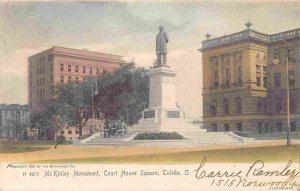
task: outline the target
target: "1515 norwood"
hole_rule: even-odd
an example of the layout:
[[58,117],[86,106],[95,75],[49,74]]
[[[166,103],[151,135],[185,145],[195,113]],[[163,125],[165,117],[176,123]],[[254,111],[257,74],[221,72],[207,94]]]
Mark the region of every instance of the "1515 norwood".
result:
[[[299,178],[300,176],[300,170],[292,167],[292,162],[290,159],[287,163],[283,168],[280,166],[276,167],[279,169],[267,170],[267,168],[262,160],[258,160],[248,167],[246,171],[238,169],[227,171],[229,170],[220,171],[222,170],[214,171],[209,171],[205,169],[206,157],[204,157],[199,166],[196,170],[194,170],[195,174],[195,178],[200,180],[207,179],[211,180],[211,185],[218,186],[239,187],[237,186],[246,187],[251,187],[249,186],[259,187],[285,186],[298,187],[300,186]],[[266,181],[262,180],[263,177],[268,177],[273,178]],[[261,180],[256,180],[257,177]]]

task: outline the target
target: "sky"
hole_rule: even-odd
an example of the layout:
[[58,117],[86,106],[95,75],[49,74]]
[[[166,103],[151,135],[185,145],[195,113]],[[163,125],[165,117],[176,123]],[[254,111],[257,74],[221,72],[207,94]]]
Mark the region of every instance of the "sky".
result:
[[27,104],[27,57],[53,46],[59,46],[82,49],[84,48],[93,51],[122,55],[125,61],[134,60],[138,66],[148,67],[153,64],[155,57],[155,37],[158,32],[158,26],[163,25],[169,36],[170,40],[168,44],[168,64],[174,70],[178,72],[176,79],[176,93],[178,103],[188,116],[198,118],[202,117],[202,67],[201,54],[198,50],[201,46],[201,42],[205,39],[205,35],[208,31],[213,38],[244,30],[244,25],[248,20],[253,24],[252,29],[268,34],[276,33],[297,28],[300,28],[300,1],[217,1],[168,1],[164,2],[152,1],[143,2],[139,1],[126,2],[100,2],[96,1],[90,2],[41,2],[37,1],[31,2],[22,1],[14,2],[6,2],[0,1],[0,103],[14,103]]

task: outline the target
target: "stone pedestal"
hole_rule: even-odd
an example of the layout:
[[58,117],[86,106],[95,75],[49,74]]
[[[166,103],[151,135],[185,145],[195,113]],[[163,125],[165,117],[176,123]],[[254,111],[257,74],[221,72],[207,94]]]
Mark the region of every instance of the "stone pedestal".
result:
[[139,121],[138,125],[135,126],[139,132],[147,132],[174,131],[178,128],[182,128],[187,124],[182,118],[182,112],[177,108],[176,103],[175,80],[176,72],[165,66],[158,67],[152,68],[148,74],[150,79],[149,106],[143,113],[143,118]]

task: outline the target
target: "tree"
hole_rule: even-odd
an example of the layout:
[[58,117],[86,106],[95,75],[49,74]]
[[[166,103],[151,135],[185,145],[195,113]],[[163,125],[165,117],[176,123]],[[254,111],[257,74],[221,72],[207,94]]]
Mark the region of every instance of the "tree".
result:
[[149,80],[146,74],[146,68],[136,67],[134,63],[130,63],[125,65],[115,72],[113,73],[109,73],[101,77],[97,80],[98,88],[98,93],[95,97],[95,103],[98,117],[108,119],[124,119],[126,124],[131,125],[137,122],[142,116],[142,111],[148,106],[149,98]]
[[55,111],[57,117],[56,121],[68,125],[75,126],[79,132],[79,137],[81,137],[83,128],[88,120],[91,116],[92,108],[92,84],[90,80],[85,82],[74,82],[66,84],[63,84],[57,87],[54,96],[54,98],[51,104]]

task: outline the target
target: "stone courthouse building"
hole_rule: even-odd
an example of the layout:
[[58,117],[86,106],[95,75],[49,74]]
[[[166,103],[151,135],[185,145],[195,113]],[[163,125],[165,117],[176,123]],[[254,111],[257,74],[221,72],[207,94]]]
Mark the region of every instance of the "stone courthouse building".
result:
[[[289,79],[291,131],[300,131],[300,29],[296,29],[269,35],[250,29],[251,23],[246,23],[247,28],[240,32],[213,39],[210,39],[210,34],[206,34],[207,40],[202,41],[202,47],[200,50],[202,53],[203,75],[203,117],[204,127],[211,131],[250,131],[260,133],[281,132],[286,130],[287,124],[287,81]],[[289,77],[287,74],[287,58],[288,60],[288,71]]]

